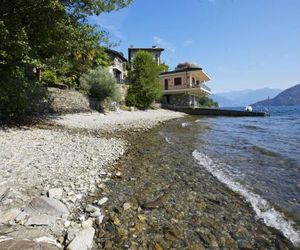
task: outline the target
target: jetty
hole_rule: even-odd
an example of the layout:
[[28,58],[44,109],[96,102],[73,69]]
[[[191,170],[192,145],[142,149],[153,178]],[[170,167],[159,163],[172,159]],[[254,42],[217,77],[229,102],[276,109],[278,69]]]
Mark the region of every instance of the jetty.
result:
[[171,110],[185,113],[191,115],[215,116],[220,116],[241,117],[256,117],[260,116],[261,117],[266,116],[269,114],[266,112],[248,111],[234,110],[215,108],[210,108],[194,107],[196,108],[190,107],[177,107],[169,105],[162,105],[163,108]]

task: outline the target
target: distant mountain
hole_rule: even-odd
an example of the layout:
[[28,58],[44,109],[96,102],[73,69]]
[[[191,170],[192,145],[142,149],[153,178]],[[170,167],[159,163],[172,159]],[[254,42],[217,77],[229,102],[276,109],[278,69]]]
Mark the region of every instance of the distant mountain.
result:
[[285,90],[269,101],[266,99],[262,101],[254,103],[253,106],[265,106],[269,105],[274,106],[291,106],[300,105],[300,84],[299,84]]
[[249,105],[249,104],[257,102],[268,97],[273,98],[283,90],[278,89],[264,88],[261,89],[253,90],[249,89],[240,91],[234,91],[222,93],[218,93],[212,96],[212,99],[218,102],[219,102],[220,106],[223,107],[234,107],[241,106],[243,107]]
[[216,102],[218,102],[219,106],[222,107],[230,107],[234,106],[233,101],[230,100],[217,94],[212,94],[210,98],[211,98]]

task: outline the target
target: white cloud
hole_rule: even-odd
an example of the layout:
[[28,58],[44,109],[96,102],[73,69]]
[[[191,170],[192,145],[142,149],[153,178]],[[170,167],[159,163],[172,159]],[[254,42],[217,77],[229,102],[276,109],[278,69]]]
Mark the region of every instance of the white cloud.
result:
[[194,40],[193,40],[187,39],[189,40],[185,40],[183,43],[183,46],[186,47],[187,47],[191,46],[194,42]]
[[176,49],[174,45],[171,43],[157,36],[154,36],[153,39],[154,44],[167,50],[173,54],[175,54]]

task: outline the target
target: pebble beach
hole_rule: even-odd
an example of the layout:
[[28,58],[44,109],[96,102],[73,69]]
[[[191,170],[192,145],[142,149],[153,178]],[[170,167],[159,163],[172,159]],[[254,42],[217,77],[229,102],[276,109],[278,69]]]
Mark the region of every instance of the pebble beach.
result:
[[183,144],[175,151],[171,141],[161,135],[160,129],[175,129],[182,126],[185,114],[160,109],[147,111],[122,111],[105,114],[93,113],[84,113],[49,116],[45,121],[30,127],[4,128],[0,130],[0,158],[1,166],[0,187],[0,249],[156,249],[297,249],[294,245],[277,230],[267,226],[257,218],[251,206],[242,197],[225,186],[204,169],[199,169],[192,160],[182,160],[182,154],[190,154],[188,147]]
[[[54,116],[49,117],[46,122],[39,126],[11,128],[1,128],[0,133],[0,160],[1,164],[0,187],[0,249],[23,249],[24,244],[29,247],[35,247],[42,246],[46,249],[62,249],[68,245],[68,249],[89,249],[93,246],[94,228],[96,222],[100,226],[104,217],[104,213],[101,209],[101,203],[107,200],[107,197],[99,197],[99,201],[95,202],[87,209],[85,200],[89,196],[95,197],[106,182],[112,178],[114,174],[111,167],[126,151],[129,145],[129,141],[114,137],[114,133],[120,132],[124,134],[130,131],[145,131],[167,120],[182,117],[180,113],[162,110],[128,112],[124,111],[114,112],[104,115],[99,113],[84,113]],[[83,246],[80,237],[87,238]],[[92,213],[86,215],[88,209]]]

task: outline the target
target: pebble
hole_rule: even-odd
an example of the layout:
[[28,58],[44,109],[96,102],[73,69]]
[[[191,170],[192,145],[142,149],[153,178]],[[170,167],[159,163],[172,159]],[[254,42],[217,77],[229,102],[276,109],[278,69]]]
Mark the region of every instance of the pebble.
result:
[[108,198],[106,197],[104,197],[98,201],[98,205],[100,206],[104,204],[108,201]]
[[71,222],[71,221],[67,220],[66,222],[65,220],[64,227],[68,228],[69,226],[70,228]]
[[91,213],[96,211],[100,211],[100,208],[97,207],[91,204],[88,204],[85,209],[85,211]]
[[131,204],[126,202],[126,203],[123,204],[123,208],[125,211],[131,208]]
[[92,213],[91,212],[90,217],[98,217],[102,216],[102,213],[100,211],[96,211]]
[[104,219],[104,215],[103,215],[96,217],[96,218],[95,222],[97,226],[100,226],[102,223]]
[[88,228],[93,226],[94,220],[91,218],[89,218],[89,219],[82,222],[82,228]]
[[95,232],[95,229],[91,227],[82,230],[78,233],[77,233],[75,237],[66,248],[68,250],[87,250],[92,249],[93,244],[93,240]]
[[58,199],[62,198],[63,192],[64,191],[60,188],[52,188],[54,189],[49,189],[48,192],[48,197],[50,198],[54,198]]

